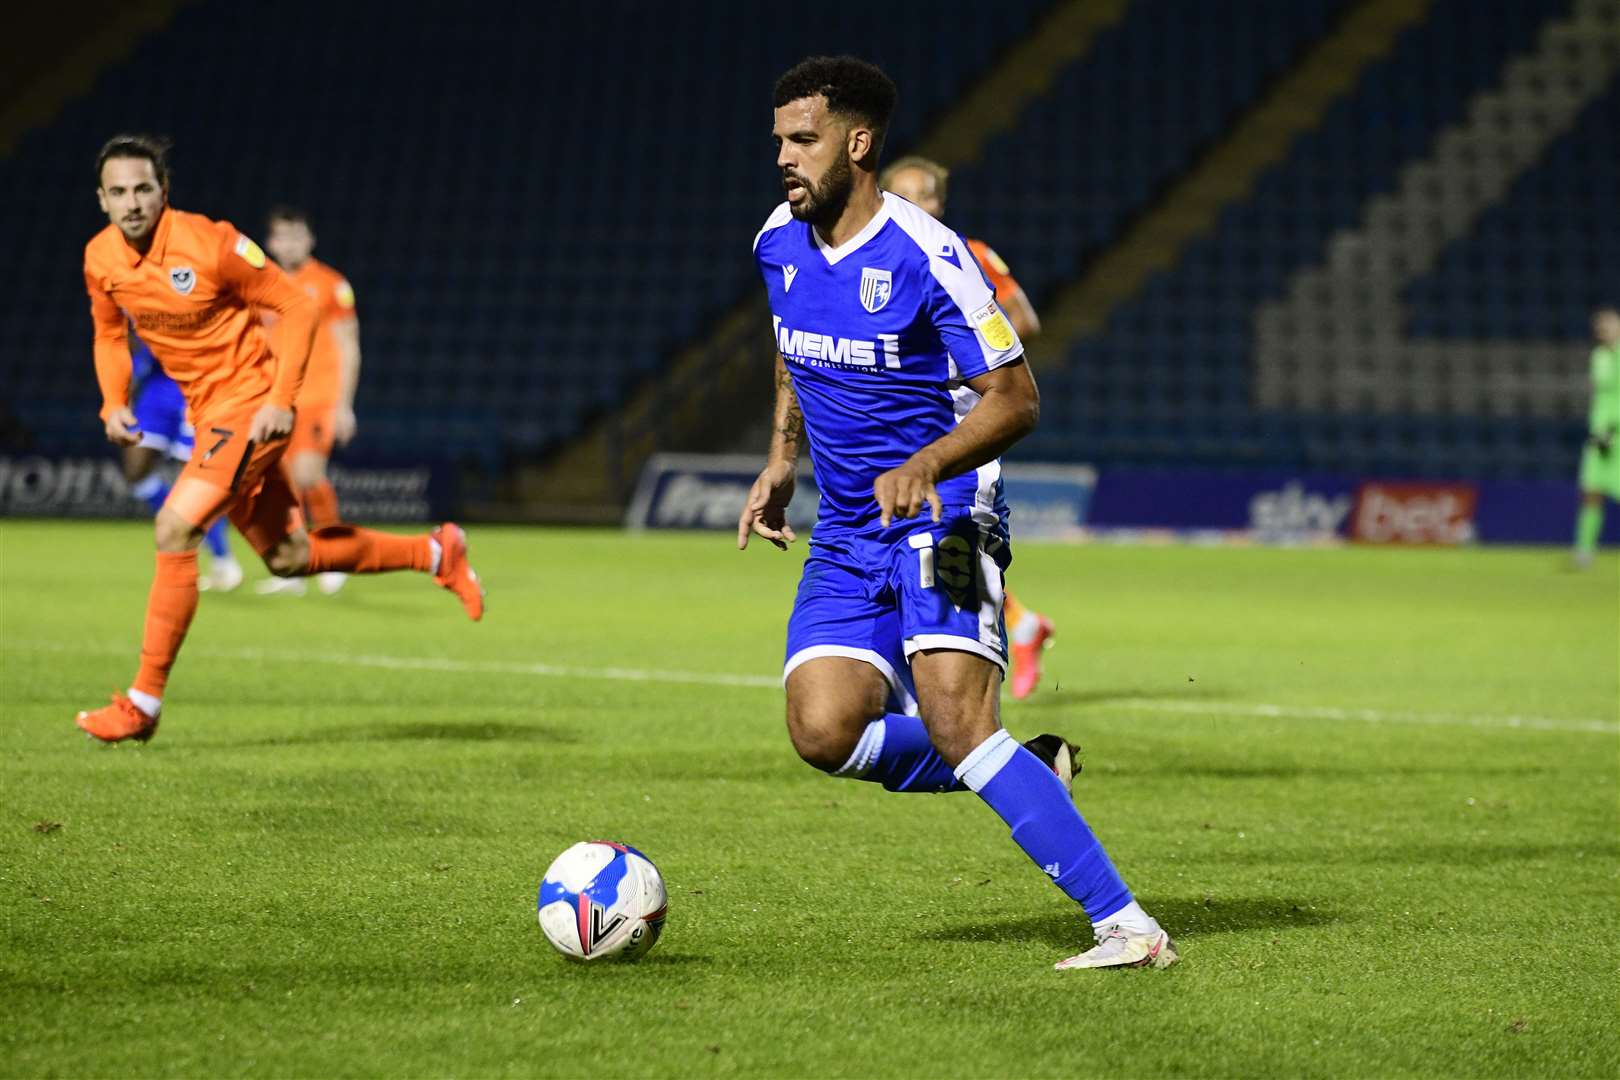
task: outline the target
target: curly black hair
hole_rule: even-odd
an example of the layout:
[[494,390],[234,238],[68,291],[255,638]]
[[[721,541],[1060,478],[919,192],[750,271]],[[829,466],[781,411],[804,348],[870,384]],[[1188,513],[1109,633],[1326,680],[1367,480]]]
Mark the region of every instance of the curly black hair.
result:
[[167,190],[170,176],[168,153],[173,144],[167,138],[145,134],[124,133],[113,136],[102,147],[98,153],[95,167],[97,187],[101,186],[102,172],[107,161],[121,158],[144,159],[150,161],[160,186]]
[[883,139],[897,103],[898,91],[893,81],[877,66],[853,56],[843,55],[838,57],[814,56],[804,59],[782,75],[775,84],[774,107],[779,108],[795,100],[820,95],[826,97],[829,113],[856,118],[871,127],[877,149],[881,151]]

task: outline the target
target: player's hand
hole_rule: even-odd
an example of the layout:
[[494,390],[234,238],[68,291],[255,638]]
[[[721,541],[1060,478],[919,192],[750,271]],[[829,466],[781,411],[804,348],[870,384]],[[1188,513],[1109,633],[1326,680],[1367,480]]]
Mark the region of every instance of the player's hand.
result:
[[347,446],[354,437],[356,430],[356,417],[351,407],[339,406],[335,411],[333,421],[333,432],[335,444],[340,447]]
[[112,411],[105,421],[105,431],[107,439],[116,445],[123,447],[130,447],[138,445],[142,436],[138,423],[131,409],[126,407]]
[[293,427],[295,414],[293,410],[281,408],[268,402],[257,410],[250,425],[249,438],[258,445],[289,435]]
[[796,470],[793,464],[772,461],[761,472],[751,488],[739,518],[737,540],[738,550],[746,549],[750,536],[756,534],[765,538],[780,550],[786,550],[789,544],[796,540],[796,535],[786,519],[786,512],[794,492],[796,481]]
[[942,516],[942,504],[936,489],[937,471],[926,463],[914,457],[901,466],[881,474],[874,483],[874,496],[879,506],[881,525],[886,528],[893,520],[909,518],[920,514],[925,503],[932,508],[932,521],[939,522]]

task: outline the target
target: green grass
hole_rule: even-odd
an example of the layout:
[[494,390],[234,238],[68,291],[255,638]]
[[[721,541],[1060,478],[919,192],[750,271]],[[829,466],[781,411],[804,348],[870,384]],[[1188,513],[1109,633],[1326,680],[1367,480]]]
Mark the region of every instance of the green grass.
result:
[[[725,535],[631,537],[605,532],[475,529],[474,555],[492,590],[486,622],[469,626],[452,599],[409,576],[356,580],[338,597],[206,596],[170,688],[162,733],[146,748],[89,745],[70,719],[130,678],[151,562],[147,530],[132,525],[0,523],[0,907],[0,1072],[6,1075],[1133,1076],[1614,1076],[1620,1068],[1620,761],[1616,560],[1569,575],[1554,552],[1020,548],[1013,582],[1060,630],[1043,689],[1004,711],[1014,733],[1069,732],[1087,749],[1077,797],[1141,899],[1178,936],[1184,963],[1166,972],[1053,973],[1051,963],[1082,946],[1081,923],[973,796],[902,796],[821,775],[797,762],[784,736],[775,674],[800,555],[732,551]],[[639,966],[571,966],[551,953],[534,922],[538,875],[568,842],[599,835],[630,840],[657,860],[672,893],[666,937]],[[605,668],[765,676],[762,686],[607,677]]]

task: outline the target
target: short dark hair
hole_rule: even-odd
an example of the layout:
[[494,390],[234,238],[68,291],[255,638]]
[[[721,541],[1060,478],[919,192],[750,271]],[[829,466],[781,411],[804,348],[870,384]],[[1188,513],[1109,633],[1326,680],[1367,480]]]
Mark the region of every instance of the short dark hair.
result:
[[883,141],[898,100],[898,91],[893,81],[877,66],[853,56],[843,55],[838,57],[814,56],[804,59],[782,75],[775,84],[774,107],[779,108],[795,100],[820,95],[826,97],[829,113],[857,118],[873,128],[877,153],[881,153]]
[[308,212],[299,207],[284,203],[272,206],[267,215],[266,222],[267,227],[277,222],[301,223],[312,229],[312,222]]
[[164,137],[138,133],[124,133],[113,136],[101,148],[96,159],[96,184],[100,188],[103,169],[108,160],[124,158],[145,159],[151,162],[156,178],[164,189],[168,189],[170,176],[168,153],[172,146],[172,141]]

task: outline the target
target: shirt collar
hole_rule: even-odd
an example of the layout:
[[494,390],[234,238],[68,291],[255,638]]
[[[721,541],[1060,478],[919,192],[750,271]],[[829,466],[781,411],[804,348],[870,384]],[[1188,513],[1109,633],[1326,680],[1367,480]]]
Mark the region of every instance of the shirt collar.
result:
[[861,247],[877,233],[889,219],[890,215],[888,193],[884,192],[881,206],[871,219],[857,234],[836,247],[827,244],[812,224],[810,228],[810,234],[814,245],[821,253],[829,265],[834,265]]

